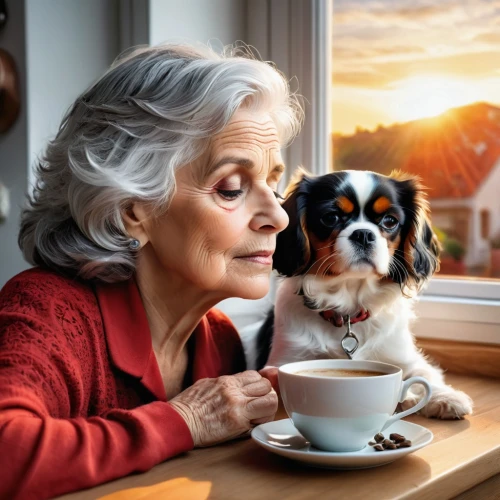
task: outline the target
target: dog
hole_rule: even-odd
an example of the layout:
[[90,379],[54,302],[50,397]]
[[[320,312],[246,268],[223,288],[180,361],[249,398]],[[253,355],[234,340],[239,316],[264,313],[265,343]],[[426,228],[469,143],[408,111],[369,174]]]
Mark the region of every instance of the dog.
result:
[[[283,206],[290,218],[289,226],[278,235],[273,267],[283,278],[277,290],[274,310],[268,316],[257,337],[258,367],[277,367],[290,362],[314,359],[347,359],[340,342],[346,332],[347,314],[360,346],[352,356],[356,360],[376,360],[399,366],[403,372],[403,377],[422,376],[430,382],[433,396],[420,413],[425,416],[446,419],[460,419],[472,412],[472,401],[466,394],[445,384],[442,369],[431,364],[416,346],[410,328],[414,315],[412,307],[413,299],[439,267],[439,242],[432,230],[425,191],[418,178],[396,171],[387,176],[367,171],[340,171],[316,177],[300,170],[287,189]],[[422,387],[415,384],[400,407],[404,410],[416,404],[423,395]]]

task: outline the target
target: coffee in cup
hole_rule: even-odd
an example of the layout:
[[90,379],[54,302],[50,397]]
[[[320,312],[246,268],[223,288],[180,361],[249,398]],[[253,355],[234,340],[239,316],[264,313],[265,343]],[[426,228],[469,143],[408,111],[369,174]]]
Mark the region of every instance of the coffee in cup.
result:
[[[313,360],[286,364],[280,367],[278,372],[280,391],[286,411],[300,433],[318,449],[336,452],[348,452],[362,450],[374,435],[384,430],[396,421],[421,409],[430,400],[431,390],[428,381],[421,377],[413,377],[403,382],[401,369],[397,366],[375,361],[333,360]],[[409,387],[416,383],[424,385],[425,395],[416,405],[406,411],[394,414],[398,403],[404,401]]]
[[385,372],[381,372],[362,370],[336,369],[307,369],[296,372],[297,375],[312,376],[337,377],[371,377],[376,376],[385,375]]

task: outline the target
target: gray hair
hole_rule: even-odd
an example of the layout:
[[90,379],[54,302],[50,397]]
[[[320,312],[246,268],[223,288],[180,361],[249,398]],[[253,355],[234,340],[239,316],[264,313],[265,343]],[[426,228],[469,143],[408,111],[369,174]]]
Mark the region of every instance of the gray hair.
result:
[[109,282],[128,279],[134,271],[137,252],[130,248],[131,237],[126,233],[121,213],[134,199],[151,203],[156,213],[166,209],[175,190],[175,169],[196,160],[207,148],[211,137],[221,131],[239,108],[268,112],[276,125],[281,142],[284,146],[299,132],[303,117],[301,105],[283,75],[270,64],[255,58],[247,47],[226,47],[220,54],[206,46],[164,44],[160,46],[138,49],[118,59],[103,76],[77,99],[64,117],[55,139],[51,141],[36,167],[37,183],[22,214],[19,244],[27,261],[67,274]]

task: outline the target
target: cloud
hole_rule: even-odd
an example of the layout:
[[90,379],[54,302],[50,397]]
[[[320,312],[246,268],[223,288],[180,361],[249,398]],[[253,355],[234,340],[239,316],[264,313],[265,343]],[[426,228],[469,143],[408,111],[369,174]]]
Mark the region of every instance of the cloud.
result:
[[496,76],[500,59],[500,51],[464,53],[445,57],[424,58],[417,60],[365,64],[361,69],[355,66],[348,68],[344,66],[336,67],[334,57],[333,68],[333,84],[340,85],[369,88],[389,88],[391,83],[416,75],[427,74],[437,74],[466,79],[476,79]]
[[423,5],[407,7],[397,8],[390,12],[390,16],[395,16],[401,18],[405,18],[410,17],[414,19],[421,20],[425,19],[446,13],[453,9],[457,7],[456,5],[451,5],[444,3],[432,5]]
[[380,72],[366,70],[368,71],[334,71],[332,80],[334,85],[349,86],[353,87],[380,88],[386,87],[388,85],[392,82],[392,78]]
[[[500,66],[500,30],[487,27],[494,21],[496,9],[500,9],[500,0],[474,0],[474,2],[435,0],[431,2],[419,0],[366,1],[356,0],[335,0],[339,13],[345,16],[359,16],[364,19],[372,16],[379,24],[356,24],[334,25],[332,52],[333,57],[334,84],[367,88],[384,88],[392,82],[420,74],[438,74],[473,79],[491,77]],[[444,26],[436,25],[436,17],[449,12],[469,16],[469,24],[451,24]],[[389,28],[385,23],[389,19],[393,22],[411,17],[409,22],[421,26],[413,31],[402,21]],[[425,25],[418,19],[427,19],[435,25]],[[448,15],[446,23],[454,16]]]
[[353,25],[372,26],[382,25],[384,26],[405,24],[416,28],[418,27],[423,28],[422,24],[426,22],[431,22],[434,24],[439,21],[448,25],[452,23],[466,18],[466,14],[462,12],[460,6],[447,7],[443,6],[419,6],[396,9],[380,8],[376,8],[372,10],[358,9],[354,9],[338,12],[334,12],[333,20],[335,24],[344,25]]
[[386,55],[401,54],[419,54],[426,53],[426,50],[424,48],[417,46],[388,46],[384,47],[376,47],[372,49],[372,53],[376,56]]
[[384,5],[376,4],[371,8],[356,7],[343,10],[334,10],[334,22],[341,24],[349,24],[370,21],[385,22],[390,21],[392,22],[411,19],[416,20],[423,20],[450,12],[450,10],[458,6],[451,6],[444,4],[416,6],[401,7],[391,8],[392,3],[389,5]]
[[395,57],[393,56],[404,57],[409,55],[413,56],[417,54],[426,54],[427,52],[423,47],[412,45],[384,45],[372,47],[368,46],[365,44],[357,44],[349,42],[342,46],[342,41],[335,40],[333,47],[333,55],[334,59],[344,59],[349,60],[358,59],[373,59],[383,57]]
[[473,38],[474,41],[487,43],[488,44],[500,44],[500,33],[498,32],[488,32],[480,34]]
[[376,26],[395,26],[400,27],[404,26],[416,29],[424,29],[428,26],[452,26],[458,23],[468,23],[485,19],[491,21],[491,17],[499,13],[500,2],[496,0],[476,0],[473,4],[462,0],[434,0],[434,2],[424,2],[400,0],[387,2],[334,2],[334,11],[333,16],[334,24],[342,26],[354,25],[371,27]]

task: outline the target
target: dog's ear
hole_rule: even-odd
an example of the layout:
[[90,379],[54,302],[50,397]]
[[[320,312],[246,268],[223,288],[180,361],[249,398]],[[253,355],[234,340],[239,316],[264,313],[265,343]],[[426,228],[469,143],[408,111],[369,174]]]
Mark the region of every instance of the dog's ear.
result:
[[298,169],[286,190],[285,195],[285,200],[282,205],[289,217],[289,224],[285,230],[279,233],[277,237],[277,241],[276,250],[273,257],[273,267],[281,274],[289,277],[300,274],[306,267],[309,263],[311,256],[311,251],[306,223],[306,214],[307,200],[311,180],[310,175],[302,169]]
[[[439,268],[440,245],[437,237],[433,231],[430,220],[430,211],[424,188],[421,184],[419,178],[396,170],[389,175],[398,193],[399,202],[403,209],[405,216],[405,220],[401,232],[401,238],[399,247],[394,256],[398,262],[391,274],[392,279],[411,290],[418,291],[425,283]],[[405,269],[406,273],[401,272],[400,264]]]

